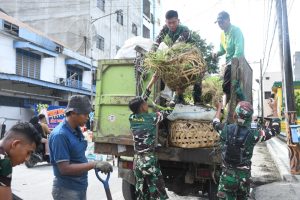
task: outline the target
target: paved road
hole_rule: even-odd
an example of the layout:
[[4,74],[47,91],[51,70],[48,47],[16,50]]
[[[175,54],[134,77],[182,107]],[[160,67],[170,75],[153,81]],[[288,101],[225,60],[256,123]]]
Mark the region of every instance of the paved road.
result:
[[[53,178],[52,167],[48,165],[44,164],[45,165],[39,165],[33,168],[29,169],[24,165],[22,165],[15,167],[13,173],[13,177],[12,188],[14,193],[25,200],[51,200],[52,198],[51,194],[52,182]],[[89,185],[87,195],[87,200],[106,200],[105,192],[103,188],[102,184],[96,177],[93,170],[89,172]],[[112,173],[110,181],[110,185],[112,196],[114,200],[124,200],[122,193],[122,179],[118,178],[117,172],[117,168],[114,166],[114,173]],[[182,197],[178,196],[171,192],[167,192],[171,200],[179,200],[184,198],[186,200],[205,200],[208,198],[186,197]]]
[[[25,200],[52,200],[51,194],[52,182],[53,178],[52,167],[48,165],[40,165],[30,169],[27,168],[23,165],[14,168],[13,177],[13,181],[12,186],[13,192]],[[252,161],[253,161],[252,174],[254,182],[253,187],[267,183],[278,181],[280,178],[277,170],[266,148],[265,144],[260,144],[255,147],[254,154]],[[98,180],[95,175],[93,170],[89,172],[89,184],[87,196],[87,200],[106,200],[105,193],[102,184]],[[122,180],[117,177],[117,169],[118,168],[114,167],[114,173],[112,173],[110,181],[110,185],[112,194],[114,200],[124,200],[122,194]],[[168,192],[168,194],[171,200],[179,200],[183,199],[188,200],[207,200],[207,197],[183,197],[175,195],[174,193]]]

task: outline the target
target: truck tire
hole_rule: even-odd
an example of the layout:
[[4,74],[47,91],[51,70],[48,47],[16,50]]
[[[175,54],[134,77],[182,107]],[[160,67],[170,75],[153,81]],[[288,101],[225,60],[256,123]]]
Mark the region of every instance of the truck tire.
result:
[[209,200],[218,200],[217,195],[218,190],[218,186],[219,185],[215,184],[213,180],[209,180],[211,181],[208,181],[208,186],[207,184],[208,188],[207,186],[208,194],[208,196]]
[[123,196],[125,200],[136,200],[135,189],[134,185],[131,185],[130,183],[123,179],[122,182],[122,190]]

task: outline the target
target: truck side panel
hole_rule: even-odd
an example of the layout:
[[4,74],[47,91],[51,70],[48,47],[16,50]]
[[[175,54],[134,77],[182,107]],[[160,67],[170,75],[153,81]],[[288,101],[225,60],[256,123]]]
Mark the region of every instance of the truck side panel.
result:
[[[132,145],[132,137],[130,131],[128,118],[131,112],[127,105],[129,101],[136,96],[136,86],[135,69],[133,60],[104,60],[99,63],[97,74],[95,109],[95,117],[94,140],[95,142],[128,145]],[[149,75],[143,84],[149,80]]]

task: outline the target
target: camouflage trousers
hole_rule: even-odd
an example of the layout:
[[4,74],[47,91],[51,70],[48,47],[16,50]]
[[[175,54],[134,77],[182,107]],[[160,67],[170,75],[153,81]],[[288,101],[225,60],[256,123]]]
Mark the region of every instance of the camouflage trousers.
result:
[[248,196],[249,196],[251,177],[251,172],[250,170],[230,169],[225,168],[222,170],[222,174],[220,178],[217,195],[219,199],[230,200],[247,200]]
[[134,172],[136,180],[136,184],[135,186],[136,190],[137,200],[154,200],[158,199],[163,200],[168,199],[162,174],[160,169],[159,166],[157,158],[154,153],[148,153],[140,155],[136,154],[135,156],[134,163],[135,163]]

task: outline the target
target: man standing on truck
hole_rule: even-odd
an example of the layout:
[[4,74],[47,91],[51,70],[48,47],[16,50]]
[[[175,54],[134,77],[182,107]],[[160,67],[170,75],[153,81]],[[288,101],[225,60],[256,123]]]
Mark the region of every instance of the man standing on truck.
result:
[[132,113],[129,118],[130,124],[130,128],[132,131],[134,143],[134,149],[135,153],[134,160],[134,172],[136,180],[136,184],[135,184],[137,199],[140,200],[153,200],[158,199],[163,200],[168,199],[162,174],[158,164],[158,159],[155,153],[156,128],[156,124],[163,120],[163,114],[159,112],[155,113],[148,113],[148,105],[146,101],[150,94],[150,89],[158,77],[154,75],[151,80],[147,87],[145,94],[141,97],[137,97],[133,99],[129,103],[129,108],[131,109]]
[[213,122],[213,126],[220,134],[221,147],[222,165],[222,172],[219,183],[217,196],[221,199],[228,200],[247,200],[250,189],[251,165],[251,160],[253,153],[254,146],[259,142],[262,142],[270,139],[280,133],[280,121],[276,115],[272,121],[270,127],[262,128],[257,128],[257,124],[251,123],[253,111],[252,105],[248,102],[244,101],[240,101],[236,107],[235,111],[235,115],[237,122],[234,124],[223,124],[220,122],[222,103],[218,103],[216,116]]
[[91,104],[88,96],[78,95],[71,96],[65,111],[66,117],[51,133],[49,138],[50,154],[50,159],[52,164],[55,177],[53,183],[52,195],[54,200],[70,199],[75,200],[86,200],[86,192],[88,184],[87,177],[88,170],[97,169],[104,173],[112,172],[113,168],[108,162],[99,161],[95,162],[88,162],[85,153],[87,147],[87,143],[79,127],[85,125],[88,115],[91,111]]
[[237,27],[231,24],[230,19],[230,17],[228,13],[224,11],[223,11],[218,14],[217,21],[214,23],[218,23],[219,27],[224,31],[221,34],[221,39],[220,48],[218,52],[213,54],[213,58],[216,58],[225,54],[226,54],[226,66],[225,70],[223,83],[222,87],[224,92],[226,96],[226,104],[228,103],[230,98],[231,76],[231,60],[234,58],[239,58],[244,56],[244,38],[242,33],[240,29]]
[[[173,10],[168,10],[170,11],[167,11],[165,16],[166,20],[165,19],[166,24],[162,29],[157,37],[153,46],[152,47],[152,51],[156,51],[160,43],[164,42],[164,43],[170,47],[179,42],[192,43],[193,41],[191,35],[191,31],[185,26],[181,24],[180,25],[180,20],[179,20],[177,11]],[[194,90],[193,95],[195,105],[196,104],[200,104],[201,102],[201,81],[200,83],[196,83],[194,86]],[[175,103],[185,103],[184,101],[183,92],[185,92],[179,89],[178,88],[177,93],[177,94],[175,98]]]

